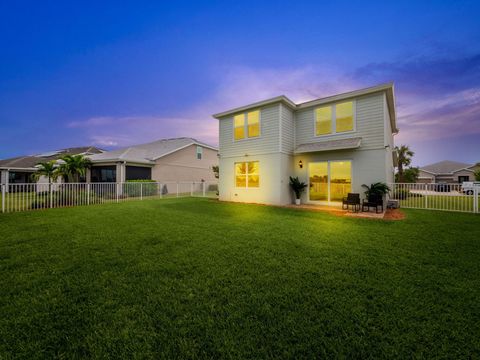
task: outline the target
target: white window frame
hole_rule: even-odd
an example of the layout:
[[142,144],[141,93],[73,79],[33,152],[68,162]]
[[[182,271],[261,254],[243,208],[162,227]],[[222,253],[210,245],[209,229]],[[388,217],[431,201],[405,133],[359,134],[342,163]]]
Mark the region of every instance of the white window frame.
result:
[[[197,144],[196,151],[196,159],[198,160],[202,160],[203,158],[203,147],[202,147],[198,145]],[[200,153],[200,159],[198,156]]]
[[[243,141],[256,139],[261,138],[262,134],[262,114],[261,109],[255,109],[257,110],[252,110],[246,111],[242,113],[233,115],[232,120],[233,132],[232,136],[234,142],[239,142]],[[259,135],[254,137],[249,137],[248,134],[248,124],[247,113],[251,112],[255,112],[253,111],[258,111],[259,113]],[[238,115],[243,115],[244,117],[244,134],[245,134],[244,138],[240,139],[235,139],[235,116],[237,116]]]
[[[336,162],[350,162],[351,165],[350,168],[351,189],[353,190],[354,186],[354,182],[353,175],[354,171],[353,166],[354,163],[352,159],[343,159],[339,160],[324,160],[312,161],[307,164],[307,172],[308,188],[307,186],[308,192],[308,202],[322,204],[336,204],[341,202],[335,201],[330,201],[330,190],[331,172],[330,167],[331,169],[331,163]],[[309,163],[321,163],[326,161],[327,165],[327,180],[328,178],[327,185],[327,196],[328,200],[310,200],[310,170]]]
[[[246,161],[242,161],[234,162],[234,188],[237,189],[260,189],[261,180],[260,171],[260,161],[256,160],[250,160]],[[250,162],[256,162],[259,164],[258,167],[258,175],[259,179],[258,183],[259,183],[258,187],[249,187],[248,184],[248,175],[249,177],[248,168],[248,164],[246,167],[246,175],[245,173],[246,181],[246,186],[244,187],[238,187],[236,181],[236,175],[237,177],[236,170],[236,164],[243,163],[249,164],[248,163]]]
[[[313,111],[314,131],[314,137],[318,138],[322,137],[326,137],[335,135],[348,134],[355,133],[357,128],[356,123],[357,125],[356,116],[356,101],[354,98],[353,100],[339,101],[329,105],[323,105],[315,107]],[[339,132],[336,131],[336,105],[346,102],[352,102],[353,122],[353,130],[349,131]],[[324,107],[331,107],[331,112],[332,130],[329,134],[325,134],[317,135],[317,127],[316,114],[316,110]]]

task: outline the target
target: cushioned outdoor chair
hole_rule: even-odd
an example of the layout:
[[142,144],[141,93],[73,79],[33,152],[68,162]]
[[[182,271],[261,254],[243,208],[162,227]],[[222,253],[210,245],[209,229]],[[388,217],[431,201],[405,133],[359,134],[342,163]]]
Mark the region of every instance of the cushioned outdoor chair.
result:
[[[370,208],[375,208],[375,212],[378,213],[378,209],[380,208],[382,213],[384,209],[383,200],[383,195],[373,194],[369,195],[368,199],[364,199],[362,203],[362,211],[370,211]],[[367,210],[364,209],[366,208]]]
[[348,210],[349,206],[352,206],[353,211],[359,211],[360,209],[360,194],[356,193],[348,193],[347,197],[344,197],[342,203],[342,209],[347,210]]

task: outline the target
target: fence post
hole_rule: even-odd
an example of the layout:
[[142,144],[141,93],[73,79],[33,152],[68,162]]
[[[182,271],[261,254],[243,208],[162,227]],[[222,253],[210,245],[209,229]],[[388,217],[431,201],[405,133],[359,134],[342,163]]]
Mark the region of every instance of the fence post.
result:
[[478,213],[479,211],[479,205],[478,201],[479,197],[479,191],[478,187],[474,186],[473,195],[474,196],[473,203],[473,211],[474,213]]
[[426,183],[424,186],[425,192],[425,209],[428,209],[428,204],[427,195],[427,191],[428,187]]
[[163,188],[162,183],[159,183],[159,187],[160,197],[162,200],[163,196]]
[[189,185],[191,185],[191,197],[193,197],[193,190],[195,182],[193,182]]
[[206,188],[205,184],[207,183],[203,182],[202,181],[203,190],[202,188],[203,196],[204,198],[206,195]]
[[179,184],[177,181],[176,186],[176,196],[178,199],[179,193]]
[[87,205],[91,204],[90,203],[90,183],[87,183]]
[[120,191],[119,186],[120,188],[120,183],[116,183],[116,201],[118,204],[119,200],[119,195]]
[[140,200],[143,200],[143,183],[140,183]]
[[2,190],[1,189],[2,195],[2,213],[6,212],[5,211],[5,199],[6,193],[5,189],[6,185],[5,184],[1,184]]

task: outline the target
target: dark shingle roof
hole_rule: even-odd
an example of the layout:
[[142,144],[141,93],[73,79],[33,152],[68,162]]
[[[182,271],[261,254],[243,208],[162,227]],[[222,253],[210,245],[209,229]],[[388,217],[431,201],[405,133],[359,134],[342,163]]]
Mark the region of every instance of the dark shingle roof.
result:
[[58,159],[62,156],[66,155],[89,154],[97,154],[103,152],[103,150],[93,146],[88,146],[84,147],[75,147],[52,151],[47,152],[39,154],[19,157],[12,158],[0,160],[0,168],[31,168],[35,167],[39,163]]

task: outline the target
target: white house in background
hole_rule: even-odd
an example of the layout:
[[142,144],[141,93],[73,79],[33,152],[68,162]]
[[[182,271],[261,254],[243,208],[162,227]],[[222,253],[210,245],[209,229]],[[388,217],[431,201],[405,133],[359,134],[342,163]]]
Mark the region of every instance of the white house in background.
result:
[[397,132],[394,90],[393,83],[377,86],[296,104],[285,96],[281,96],[247,105],[213,115],[219,122],[219,165],[220,171],[219,192],[220,200],[243,202],[250,202],[282,205],[292,203],[293,197],[289,185],[289,176],[298,177],[309,185],[301,200],[306,203],[336,204],[349,192],[364,193],[362,185],[377,182],[393,183],[394,179],[394,168],[396,159],[393,137]]
[[181,181],[216,181],[211,167],[218,165],[218,148],[191,138],[181,138],[165,139],[106,152],[89,156],[93,164],[86,177],[87,182],[115,182],[120,183],[130,180],[154,180],[158,182]]

